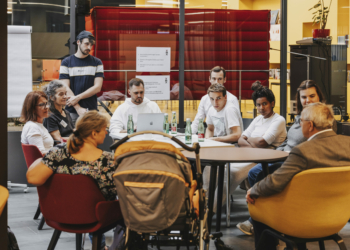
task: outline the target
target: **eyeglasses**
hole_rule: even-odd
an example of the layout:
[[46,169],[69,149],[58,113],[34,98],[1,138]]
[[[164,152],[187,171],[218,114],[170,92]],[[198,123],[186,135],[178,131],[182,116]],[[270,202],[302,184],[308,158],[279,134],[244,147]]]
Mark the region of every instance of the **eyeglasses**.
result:
[[35,106],[38,106],[43,109],[46,107],[49,107],[51,105],[47,102],[45,103],[41,103]]

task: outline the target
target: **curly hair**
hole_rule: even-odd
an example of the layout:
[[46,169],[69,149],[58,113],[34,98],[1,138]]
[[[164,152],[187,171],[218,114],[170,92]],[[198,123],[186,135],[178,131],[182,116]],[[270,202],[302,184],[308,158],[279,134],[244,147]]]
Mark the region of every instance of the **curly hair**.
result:
[[275,97],[273,92],[269,88],[262,85],[260,81],[256,81],[252,84],[251,89],[254,91],[252,95],[252,98],[254,102],[255,107],[256,105],[256,100],[259,98],[266,97],[266,98],[270,103],[275,102]]
[[65,86],[63,83],[58,80],[52,80],[44,89],[44,91],[47,96],[49,105],[50,108],[49,108],[51,112],[54,112],[55,110],[56,109],[54,104],[56,100],[55,94],[56,94],[57,89],[61,88]]

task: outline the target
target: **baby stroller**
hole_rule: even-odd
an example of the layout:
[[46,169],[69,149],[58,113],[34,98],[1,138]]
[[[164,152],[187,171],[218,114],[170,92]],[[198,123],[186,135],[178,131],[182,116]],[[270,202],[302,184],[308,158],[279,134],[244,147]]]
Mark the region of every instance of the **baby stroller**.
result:
[[[119,201],[126,227],[125,248],[130,250],[141,249],[147,249],[148,245],[156,246],[159,250],[161,246],[174,246],[178,249],[182,246],[191,247],[195,249],[209,249],[209,234],[207,228],[207,214],[205,200],[205,192],[202,188],[202,174],[199,156],[199,143],[194,143],[193,147],[189,147],[173,136],[164,133],[153,131],[142,131],[125,137],[111,146],[115,151],[115,158],[116,170],[113,176],[118,192]],[[132,137],[149,133],[161,135],[170,139],[186,150],[196,152],[196,175],[193,179],[191,166],[189,162],[176,147],[169,143],[158,141],[132,141],[124,143]]]

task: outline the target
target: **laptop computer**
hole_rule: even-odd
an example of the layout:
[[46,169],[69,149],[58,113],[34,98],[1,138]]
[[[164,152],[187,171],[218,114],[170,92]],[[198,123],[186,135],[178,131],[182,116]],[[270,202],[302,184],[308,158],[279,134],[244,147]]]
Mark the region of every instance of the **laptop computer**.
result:
[[141,113],[143,114],[138,114],[137,125],[137,132],[150,130],[155,131],[163,132],[164,113]]

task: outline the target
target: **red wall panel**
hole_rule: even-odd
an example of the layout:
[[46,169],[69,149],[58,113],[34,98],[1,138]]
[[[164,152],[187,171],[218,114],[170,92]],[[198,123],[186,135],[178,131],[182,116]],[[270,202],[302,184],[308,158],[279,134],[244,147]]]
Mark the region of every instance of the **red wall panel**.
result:
[[[269,70],[269,45],[270,11],[266,10],[257,11],[241,10],[201,9],[185,9],[185,70],[208,70],[218,65],[222,66],[227,70]],[[136,47],[140,46],[147,47],[171,47],[172,51],[171,62],[171,70],[178,70],[179,28],[179,9],[100,7],[95,7],[91,12],[91,16],[86,18],[86,29],[92,32],[96,38],[96,44],[90,53],[102,60],[105,70],[136,70]],[[193,98],[198,100],[204,95],[210,84],[208,80],[209,72],[185,72],[185,86],[191,90]],[[268,87],[268,72],[242,72],[241,77],[242,81],[242,99],[250,99],[252,91],[249,89],[253,81],[258,80]],[[125,72],[105,72],[103,91],[117,90],[125,94]],[[239,72],[227,72],[227,81],[225,85],[230,92],[238,97],[239,83]],[[178,72],[170,72],[171,87],[178,82]],[[137,75],[151,73],[145,72],[127,72],[127,79],[129,80]],[[160,74],[170,74],[168,73],[156,73]]]

